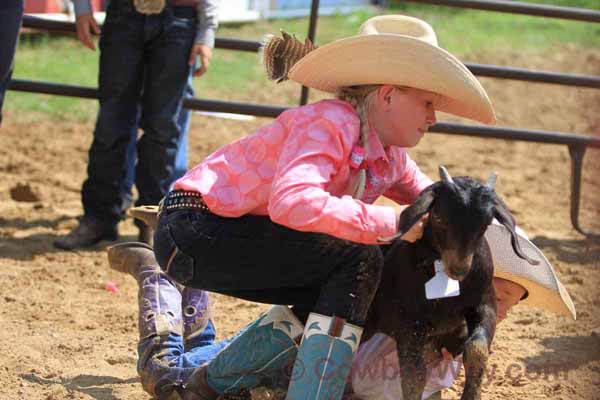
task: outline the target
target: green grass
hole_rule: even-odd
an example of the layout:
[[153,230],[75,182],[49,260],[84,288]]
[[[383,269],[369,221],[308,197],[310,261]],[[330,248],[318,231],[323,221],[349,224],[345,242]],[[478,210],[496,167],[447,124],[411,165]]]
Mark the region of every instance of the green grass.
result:
[[[590,23],[443,7],[394,2],[387,13],[404,13],[425,19],[435,27],[441,46],[467,60],[470,55],[482,49],[504,51],[512,49],[527,53],[543,52],[551,46],[568,44],[583,47],[600,47],[600,25]],[[98,52],[89,51],[73,38],[44,35],[30,36],[22,36],[16,59],[14,78],[37,80],[96,87],[98,66]],[[251,101],[255,93],[268,87],[263,70],[255,54],[216,49],[209,73],[199,80],[195,80],[195,87],[202,97],[243,101]],[[12,91],[7,96],[5,107],[7,112],[19,116],[19,120],[33,120],[43,118],[87,122],[93,120],[97,111],[97,101],[16,92]],[[217,36],[259,40],[267,33],[277,33],[281,28],[303,39],[308,29],[308,18],[300,19],[261,21],[257,23],[221,26]],[[354,34],[362,22],[373,14],[366,12],[360,12],[350,15],[337,15],[319,18],[317,30],[317,43],[326,43],[338,38]],[[544,0],[548,4],[597,8],[600,0]]]
[[518,0],[522,2],[532,3],[536,3],[555,6],[571,7],[593,9],[597,10],[600,9],[600,2],[597,0]]
[[600,25],[591,23],[504,13],[436,6],[427,7],[410,3],[406,3],[402,5],[394,4],[392,11],[411,15],[425,19],[435,28],[441,46],[457,54],[465,56],[482,48],[488,48],[501,50],[512,49],[528,52],[542,52],[557,44],[571,44],[584,47],[600,47]]

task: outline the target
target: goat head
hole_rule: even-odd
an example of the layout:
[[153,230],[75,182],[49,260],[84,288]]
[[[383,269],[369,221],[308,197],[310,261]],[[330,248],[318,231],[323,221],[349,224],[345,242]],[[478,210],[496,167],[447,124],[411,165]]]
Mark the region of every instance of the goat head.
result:
[[496,174],[492,172],[486,184],[482,184],[476,180],[469,177],[462,177],[452,178],[444,166],[439,167],[440,180],[424,190],[416,201],[403,212],[400,219],[399,231],[405,232],[424,214],[429,213],[429,222],[426,229],[426,235],[431,245],[439,254],[445,267],[446,274],[454,279],[461,280],[468,274],[471,265],[473,253],[490,223],[494,217],[510,231],[513,250],[520,257],[535,265],[539,262],[530,258],[523,252],[519,244],[515,230],[515,222],[507,206],[494,192]]

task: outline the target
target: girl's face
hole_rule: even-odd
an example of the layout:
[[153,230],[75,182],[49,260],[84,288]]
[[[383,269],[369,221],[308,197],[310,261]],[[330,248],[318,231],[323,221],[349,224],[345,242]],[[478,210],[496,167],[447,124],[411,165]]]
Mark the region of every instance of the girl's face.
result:
[[412,147],[416,146],[430,126],[435,124],[436,120],[434,104],[438,97],[436,93],[414,88],[400,88],[389,85],[382,85],[373,95],[372,102],[372,111],[370,115],[370,122],[377,133],[384,146]]
[[502,322],[506,317],[511,308],[517,304],[522,298],[527,291],[521,286],[511,281],[496,277],[492,279],[496,295],[497,307],[497,323]]

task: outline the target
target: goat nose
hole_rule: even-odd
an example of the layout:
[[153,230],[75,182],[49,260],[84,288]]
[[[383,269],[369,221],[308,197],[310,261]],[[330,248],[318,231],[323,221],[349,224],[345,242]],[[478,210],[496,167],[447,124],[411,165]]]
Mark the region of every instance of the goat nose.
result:
[[465,278],[467,271],[459,267],[450,266],[449,268],[445,268],[445,273],[452,279],[461,281]]

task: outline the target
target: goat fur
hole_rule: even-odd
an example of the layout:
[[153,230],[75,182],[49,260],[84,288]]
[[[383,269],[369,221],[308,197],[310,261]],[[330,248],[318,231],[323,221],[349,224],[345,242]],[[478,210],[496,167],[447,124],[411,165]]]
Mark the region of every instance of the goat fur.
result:
[[[416,201],[401,214],[400,230],[405,231],[425,214],[430,213],[422,238],[414,243],[397,240],[387,248],[381,282],[368,314],[363,340],[368,340],[374,333],[382,332],[396,340],[404,400],[420,400],[426,383],[427,371],[426,360],[439,359],[443,347],[455,355],[463,354],[466,377],[462,400],[480,399],[482,379],[496,326],[496,300],[493,285],[493,262],[489,246],[483,235],[494,217],[510,230],[513,239],[512,246],[516,254],[532,263],[536,263],[525,255],[519,246],[516,237],[514,220],[505,204],[494,192],[491,183],[495,178],[489,180],[489,186],[468,177],[451,178],[444,168],[440,167],[441,180],[423,191]],[[434,261],[441,258],[445,264],[446,272],[460,279],[460,296],[430,300],[425,298],[425,283],[434,276]]]

